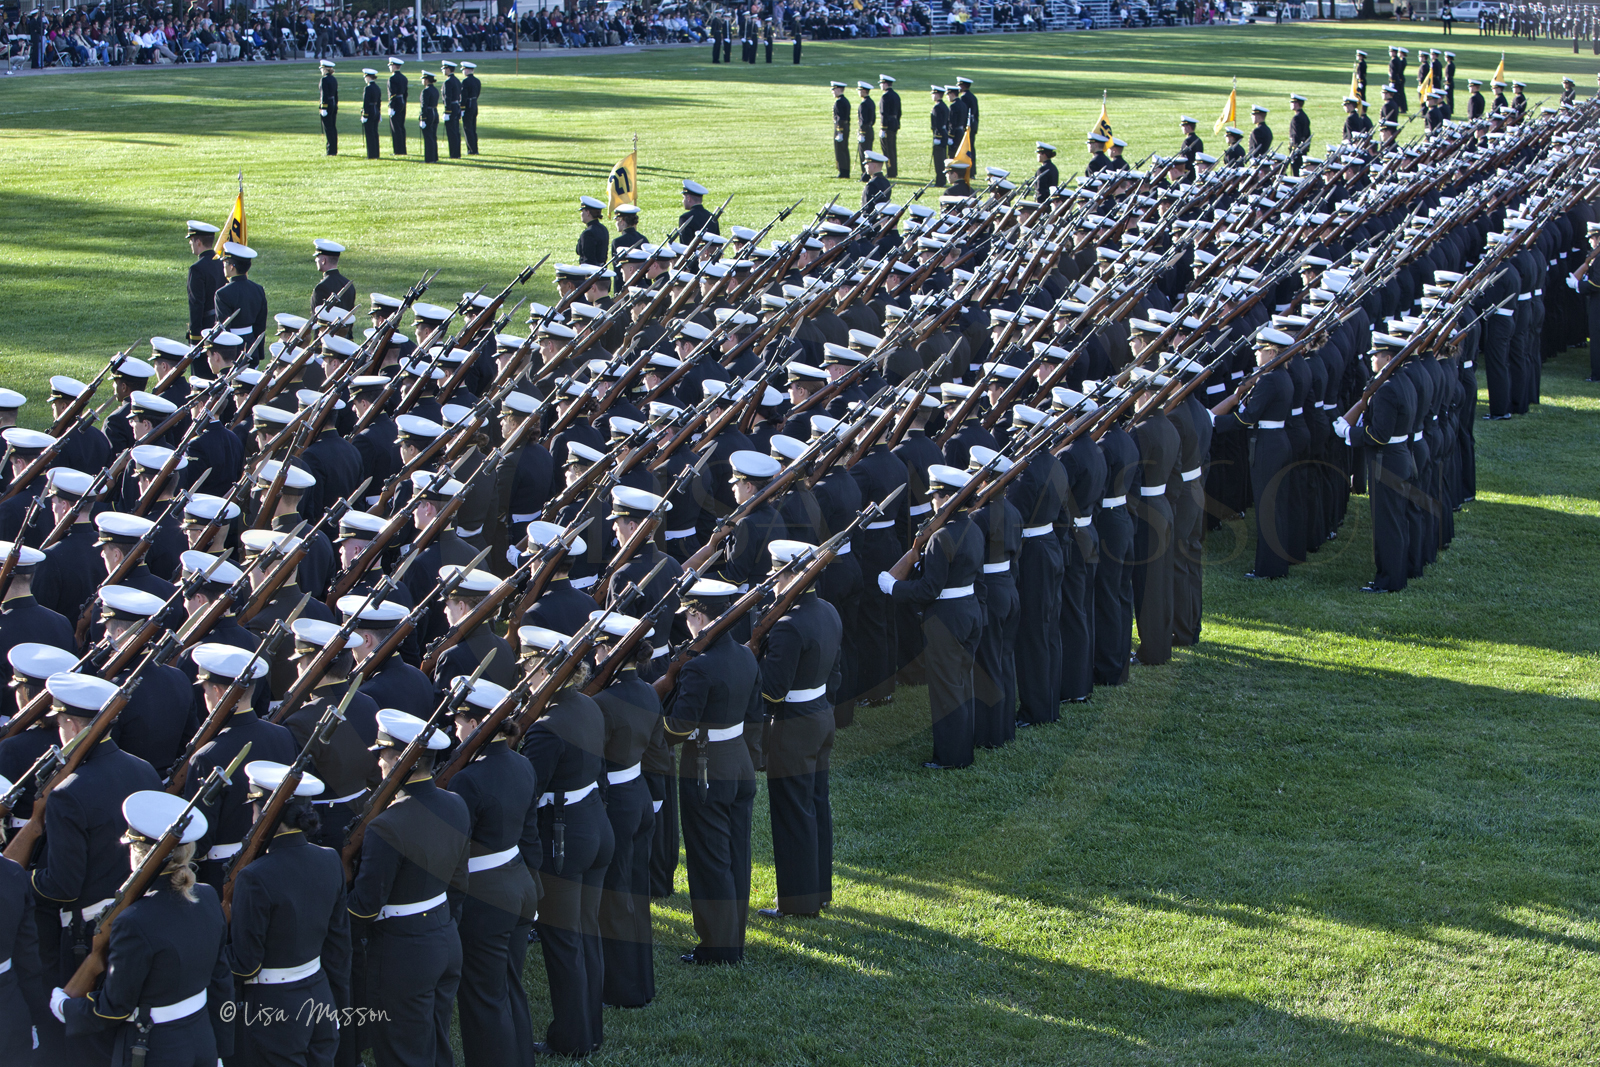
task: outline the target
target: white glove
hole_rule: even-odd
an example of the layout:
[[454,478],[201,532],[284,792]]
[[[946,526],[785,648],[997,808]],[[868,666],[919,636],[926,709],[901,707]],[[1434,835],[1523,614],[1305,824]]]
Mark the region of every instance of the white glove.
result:
[[1214,427],[1216,420],[1216,415],[1207,408],[1205,410],[1208,418]]
[[393,108],[389,108],[387,111],[387,117],[393,117],[395,113]]
[[319,114],[325,118],[328,114],[328,109],[319,109]]
[[49,1005],[51,1013],[61,1022],[65,1023],[64,1005],[69,998],[64,989],[56,986],[52,991]]
[[419,121],[419,129],[425,130],[427,127],[427,123],[424,121]]
[[879,572],[877,581],[881,592],[885,595],[891,595],[896,581],[888,571]]
[[1577,274],[1572,274],[1567,277],[1566,282],[1567,286],[1575,292],[1579,290],[1579,279]]
[[842,142],[844,139],[844,135],[841,133],[837,133],[835,137],[836,142]]
[[1335,419],[1333,426],[1334,432],[1342,439],[1348,443],[1350,442],[1353,429],[1342,415]]
[[365,115],[360,116],[360,121],[362,124],[366,124],[369,118]]

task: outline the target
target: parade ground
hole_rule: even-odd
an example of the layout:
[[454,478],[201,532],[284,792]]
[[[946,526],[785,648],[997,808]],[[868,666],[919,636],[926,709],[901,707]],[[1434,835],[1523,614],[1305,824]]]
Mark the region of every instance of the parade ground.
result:
[[[1208,538],[1204,634],[1165,670],[1145,669],[961,772],[929,773],[926,690],[902,688],[891,707],[862,710],[835,749],[836,902],[817,920],[776,924],[753,916],[743,965],[692,969],[676,961],[694,942],[682,867],[675,896],[654,905],[658,999],[643,1010],[607,1009],[600,1065],[967,1064],[1553,1065],[1592,1062],[1600,1033],[1600,888],[1595,780],[1600,767],[1599,385],[1586,383],[1587,354],[1573,350],[1544,365],[1543,402],[1529,417],[1477,425],[1478,495],[1457,517],[1455,540],[1423,579],[1396,596],[1359,595],[1374,566],[1366,498],[1356,498],[1337,537],[1282,582],[1249,582],[1253,524],[1232,517]],[[680,178],[701,182],[728,225],[759,227],[800,200],[772,237],[789,237],[832,197],[857,205],[861,184],[833,178],[829,83],[895,77],[905,108],[896,201],[929,178],[928,86],[970,76],[983,108],[976,162],[1030,177],[1035,140],[1056,144],[1063,177],[1080,172],[1101,101],[1131,160],[1177,149],[1180,113],[1198,116],[1208,152],[1224,147],[1211,127],[1237,77],[1241,124],[1258,101],[1283,138],[1290,92],[1306,93],[1315,145],[1338,140],[1355,49],[1367,49],[1375,94],[1389,43],[1454,50],[1461,103],[1467,77],[1489,77],[1501,56],[1535,107],[1570,74],[1587,97],[1600,59],[1564,44],[1438,32],[1438,23],[1349,23],[808,43],[798,67],[781,41],[771,64],[712,66],[706,46],[479,57],[482,155],[424,166],[412,111],[412,155],[366,160],[359,129],[360,70],[384,57],[339,59],[341,155],[324,156],[314,63],[115,69],[1,79],[0,363],[5,384],[42,400],[51,373],[91,377],[114,350],[185,332],[186,218],[223,222],[242,177],[249,238],[273,312],[309,310],[313,238],[338,240],[357,292],[402,294],[426,270],[440,270],[427,299],[451,306],[465,289],[495,292],[548,252],[552,260],[517,298],[548,299],[554,262],[573,260],[579,195],[603,196],[606,173],[637,144],[641,231],[656,240],[677,222]],[[765,783],[756,801],[752,909],[774,895]],[[536,945],[525,974],[536,1029],[550,1016]],[[48,425],[44,403],[22,409],[24,426]]]

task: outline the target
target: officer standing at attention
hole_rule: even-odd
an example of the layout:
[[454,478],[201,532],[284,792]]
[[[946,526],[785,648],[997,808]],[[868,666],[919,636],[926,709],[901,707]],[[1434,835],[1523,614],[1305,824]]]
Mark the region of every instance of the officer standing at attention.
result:
[[640,210],[636,204],[622,204],[615,209],[614,216],[617,226],[617,235],[611,240],[610,250],[612,255],[616,255],[620,250],[648,243],[648,238],[637,229]]
[[579,263],[602,267],[608,262],[610,243],[610,233],[602,221],[606,205],[597,198],[583,195],[580,199],[580,220],[585,224],[575,248]]
[[930,116],[930,123],[932,135],[932,154],[935,186],[944,187],[944,165],[950,132],[950,111],[943,99],[943,86],[931,85],[932,105]]
[[311,312],[314,316],[323,307],[335,307],[345,310],[353,310],[355,306],[355,295],[354,286],[338,269],[339,259],[345,248],[336,242],[320,238],[314,240],[314,263],[323,276],[313,290],[311,301]]
[[966,119],[964,124],[970,131],[971,162],[976,166],[977,152],[976,146],[979,124],[979,105],[972,88],[972,79],[962,76],[957,78],[957,85],[960,95],[960,100],[964,107]]
[[880,109],[881,129],[879,137],[881,151],[887,157],[886,176],[891,179],[897,177],[897,135],[902,119],[902,102],[894,87],[895,79],[887,75],[879,75],[879,85],[881,93]]
[[361,115],[362,130],[364,134],[368,159],[379,159],[379,119],[382,91],[377,83],[378,71],[366,67],[363,71],[364,82]]
[[1249,157],[1265,157],[1270,152],[1273,141],[1273,133],[1265,121],[1270,109],[1260,105],[1252,105],[1251,112],[1253,124],[1249,140]]
[[466,60],[460,66],[466,73],[461,80],[462,126],[465,137],[467,154],[478,155],[477,118],[482,85],[475,73],[478,65]]
[[461,157],[461,145],[460,122],[462,106],[462,86],[456,75],[457,65],[454,61],[443,60],[440,65],[445,78],[443,93],[444,123],[447,136],[449,158],[456,159]]
[[[984,619],[973,591],[984,561],[986,541],[963,507],[932,535],[922,554],[919,576],[898,581],[887,571],[880,572],[876,579],[880,589],[897,603],[914,605],[924,612],[925,661],[933,737],[933,759],[923,764],[928,769],[960,769],[973,763],[975,695],[973,665]],[[943,509],[972,476],[952,466],[934,463],[928,470],[930,496],[936,512]]]
[[969,111],[956,86],[945,86],[946,101],[949,111],[948,140],[947,145],[946,158],[954,156],[960,147],[968,123]]
[[1289,96],[1292,110],[1289,133],[1290,139],[1290,175],[1299,176],[1301,160],[1310,148],[1311,138],[1311,127],[1309,119],[1304,110],[1306,99],[1303,94],[1296,93]]
[[1041,203],[1048,198],[1060,184],[1059,170],[1053,161],[1057,151],[1054,146],[1043,142],[1036,142],[1036,152],[1039,165],[1036,171],[1033,197]]
[[336,156],[338,147],[337,115],[338,105],[338,83],[333,73],[335,62],[324,58],[319,65],[320,76],[319,105],[320,119],[326,142],[326,155]]
[[215,294],[226,282],[222,262],[215,254],[214,245],[218,227],[196,220],[188,220],[186,236],[196,260],[188,269],[187,290],[189,309],[189,323],[187,339],[191,344],[199,342],[203,331],[215,324]]
[[851,121],[851,111],[848,101],[844,99],[845,83],[831,80],[830,85],[834,98],[832,109],[833,121],[833,136],[837,174],[839,179],[846,179],[852,176],[848,144],[848,139]]
[[1197,120],[1187,115],[1182,115],[1180,119],[1180,127],[1183,132],[1184,136],[1178,152],[1188,159],[1192,168],[1198,154],[1204,151],[1204,142],[1197,134]]
[[[833,835],[827,778],[836,729],[831,702],[841,683],[842,622],[836,608],[820,598],[813,583],[765,635],[758,660],[760,689],[770,727],[765,749],[777,893],[776,906],[759,911],[766,918],[815,917],[831,899]],[[780,538],[767,544],[774,570],[815,552],[815,545]]]
[[702,202],[707,190],[700,184],[691,180],[686,179],[682,181],[684,210],[680,215],[676,240],[687,243],[703,230],[715,236],[720,236],[719,224],[710,211],[704,207]]
[[[350,1005],[350,926],[343,873],[338,852],[311,841],[321,828],[320,812],[312,798],[325,795],[326,785],[308,772],[302,776],[269,834],[265,852],[238,872],[233,891],[226,960],[242,987],[246,1008],[236,1032],[236,1052],[241,1062],[331,1064],[339,1042],[335,1009]],[[247,800],[258,822],[268,799],[291,770],[284,762],[257,760],[246,763]],[[292,1016],[309,1004],[319,1011],[305,1013],[301,1026],[270,1025],[278,1010]]]
[[[143,1061],[137,1050],[146,1049],[155,1063],[208,1064],[233,1054],[234,1026],[211,1007],[230,1000],[234,992],[233,977],[225,959],[227,927],[215,890],[197,883],[191,864],[197,839],[207,831],[205,817],[196,812],[146,893],[119,912],[107,956],[105,985],[83,997],[69,997],[60,986],[51,991],[50,1010],[73,1034],[107,1034],[108,1053],[97,1062],[112,1062],[111,1046],[122,1063],[124,1050],[133,1050],[132,1062]],[[132,865],[142,864],[187,805],[182,799],[152,788],[131,794],[122,804],[120,821],[128,828],[124,838]],[[123,851],[113,843],[109,849],[120,861]],[[46,1057],[39,1062],[60,1063],[62,1059]]]
[[[394,801],[371,820],[362,839],[359,864],[348,902],[349,913],[367,926],[367,1007],[386,1013],[381,1024],[371,1027],[375,1062],[380,1065],[429,1064],[448,1060],[451,1016],[461,975],[462,953],[457,926],[462,897],[468,889],[470,819],[466,803],[457,795],[438,788],[433,773],[433,754],[450,746],[446,732],[434,729]],[[429,727],[423,719],[389,708],[379,710],[375,749],[384,776],[395,770],[403,750]],[[447,890],[458,894],[453,906]]]
[[713,64],[721,64],[722,37],[726,31],[726,19],[719,13],[712,16],[709,22],[708,33],[712,41],[712,51],[711,56]]
[[256,252],[247,246],[233,242],[226,242],[223,247],[223,266],[226,283],[218,289],[215,298],[215,315],[217,322],[227,321],[236,309],[239,313],[233,320],[230,330],[249,342],[266,333],[268,317],[268,303],[263,287],[248,278],[247,274],[257,256]]
[[1110,160],[1105,151],[1109,139],[1097,132],[1091,132],[1087,139],[1087,146],[1090,157],[1085,169],[1085,175],[1092,175],[1110,166]]
[[887,157],[881,153],[869,150],[865,154],[864,159],[865,173],[862,178],[866,183],[861,196],[861,210],[864,214],[881,204],[889,201],[892,185],[882,173],[883,167],[887,162]]
[[872,85],[864,81],[858,81],[859,101],[858,105],[857,166],[864,167],[867,152],[872,150],[873,136],[877,118],[876,105],[871,96]]
[[[759,666],[751,651],[734,640],[730,628],[682,667],[664,705],[666,742],[683,745],[679,775],[680,815],[689,881],[693,925],[700,943],[680,958],[693,964],[734,964],[743,959],[751,874],[750,838],[756,785],[751,751],[744,740],[747,721],[759,715]],[[739,596],[737,585],[702,578],[685,593],[681,608],[690,634],[696,636],[713,624]]]
[[426,71],[421,74],[423,81],[423,88],[420,101],[419,120],[419,127],[422,132],[425,147],[424,158],[425,163],[438,163],[438,152],[439,92],[435,84],[436,78],[432,72]]
[[390,74],[387,85],[389,99],[388,113],[393,155],[406,155],[406,129],[405,125],[409,88],[409,82],[402,70],[405,60],[395,57],[389,57],[388,64]]

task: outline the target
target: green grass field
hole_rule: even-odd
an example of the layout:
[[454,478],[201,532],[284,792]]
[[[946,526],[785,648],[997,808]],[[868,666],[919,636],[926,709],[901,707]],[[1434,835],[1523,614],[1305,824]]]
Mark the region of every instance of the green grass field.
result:
[[[683,891],[656,911],[659,1000],[646,1010],[607,1012],[604,1064],[1492,1064],[1588,1064],[1600,1046],[1600,891],[1596,885],[1597,662],[1597,390],[1577,352],[1546,367],[1544,405],[1531,417],[1479,429],[1479,497],[1458,516],[1455,545],[1402,596],[1359,596],[1372,568],[1365,501],[1355,502],[1341,536],[1282,583],[1247,583],[1248,531],[1229,527],[1211,539],[1204,642],[1054,726],[1031,731],[963,774],[929,775],[926,706],[917,690],[841,734],[833,776],[839,894],[823,920],[780,928],[753,918],[747,964],[730,970],[684,969],[675,958],[693,942]],[[925,87],[971,74],[984,109],[978,160],[1032,174],[1032,140],[1055,141],[1070,172],[1104,90],[1133,158],[1178,144],[1177,113],[1214,119],[1236,75],[1243,104],[1265,99],[1283,117],[1289,91],[1307,91],[1317,138],[1336,139],[1353,48],[1434,44],[1458,51],[1458,77],[1489,74],[1507,42],[1389,25],[1265,27],[807,45],[805,66],[712,67],[698,49],[484,64],[483,157],[440,165],[361,157],[355,114],[345,114],[341,157],[322,156],[312,67],[300,64],[16,78],[0,86],[0,139],[9,168],[0,189],[0,382],[41,398],[47,374],[90,371],[113,350],[155,333],[183,335],[184,218],[223,219],[242,168],[251,235],[274,309],[303,311],[312,285],[311,238],[341,239],[357,289],[400,293],[424,268],[440,267],[436,298],[500,283],[547,251],[568,258],[577,233],[574,206],[639,137],[644,232],[657,237],[676,220],[679,176],[734,195],[728,220],[757,226],[799,196],[804,213],[859,186],[832,179],[827,81],[896,75],[906,104],[901,182],[926,179]],[[1506,62],[1538,102],[1569,72],[1587,88],[1596,60],[1520,42]],[[764,796],[758,800],[754,907],[769,904],[773,888]],[[545,1022],[544,974],[535,950],[527,973],[537,1027]],[[343,62],[345,97],[355,96],[358,61]]]

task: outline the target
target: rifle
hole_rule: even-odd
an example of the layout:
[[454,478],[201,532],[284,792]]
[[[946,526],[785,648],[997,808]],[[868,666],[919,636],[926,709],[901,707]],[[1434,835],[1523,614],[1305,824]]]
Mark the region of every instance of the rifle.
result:
[[0,599],[8,590],[11,576],[19,561],[21,552],[24,547],[24,534],[31,526],[41,507],[44,493],[38,493],[32,500],[20,526],[17,535],[5,555],[4,561],[0,563]]
[[450,625],[445,633],[428,646],[422,657],[420,668],[425,674],[432,676],[442,656],[475,631],[477,627],[487,621],[515,591],[525,573],[530,572],[538,557],[531,555],[513,573],[497,583],[461,621]]
[[64,747],[62,764],[55,774],[40,787],[30,818],[14,835],[4,851],[4,855],[25,868],[31,866],[34,848],[43,832],[45,813],[51,791],[75,773],[89,753],[108,733],[114,721],[142,680],[144,672],[151,667],[164,663],[177,649],[176,641],[169,637],[148,653],[140,664],[88,724]]
[[[661,605],[682,597],[701,577],[700,573],[692,569],[684,569],[664,596],[647,611],[641,613],[635,626],[615,644],[604,660],[597,666],[592,677],[585,685],[584,692],[590,696],[596,695],[609,684],[616,671],[622,668],[632,656],[635,648],[655,626],[652,616]],[[630,583],[629,591],[637,593],[640,587]],[[617,600],[619,607],[629,599],[625,595]]]
[[587,517],[544,546],[534,556],[538,566],[532,571],[529,582],[507,617],[507,639],[515,652],[520,652],[520,640],[517,634],[519,621],[543,592],[575,539],[591,523],[592,519]]
[[360,681],[354,678],[340,703],[326,711],[304,747],[280,783],[262,806],[261,815],[252,826],[239,851],[232,859],[224,876],[221,897],[221,902],[225,917],[231,918],[231,904],[237,877],[240,871],[257,857],[275,831],[283,809],[299,787],[307,765],[313,761],[313,753],[328,746],[336,729],[345,721],[344,713],[350,701],[359,689]]
[[[492,322],[499,309],[515,287],[526,283],[549,258],[548,253],[536,263],[523,269],[511,283],[485,307],[481,309],[463,329],[455,340],[455,347],[464,347],[475,338],[485,323]],[[446,381],[439,392],[439,402],[444,404],[482,353],[482,347],[474,345],[468,358],[463,361]]]
[[404,312],[425,294],[438,270],[434,269],[426,272],[407,292],[400,307],[387,317],[372,336],[367,338],[363,346],[364,352],[358,350],[358,357],[364,355],[368,359],[363,373],[376,374],[381,367],[384,354]]
[[[355,585],[386,548],[391,541],[408,522],[424,498],[425,493],[415,493],[402,509],[386,521],[384,528],[377,533],[368,545],[347,568],[341,571],[332,585],[327,602],[331,607]],[[433,491],[453,477],[456,472],[449,470],[436,472],[435,478],[430,482],[428,491]]]
[[139,866],[130,873],[113,898],[113,902],[100,919],[89,952],[63,988],[69,998],[87,996],[108,966],[109,945],[115,920],[127,906],[141,898],[165,867],[166,861],[192,822],[200,805],[213,806],[221,793],[248,755],[251,745],[247,742],[227,768],[214,767],[202,787],[155,843]]
[[488,554],[489,549],[485,548],[464,568],[438,580],[426,596],[420,598],[417,604],[391,631],[383,643],[369,653],[351,674],[369,679],[415,628],[417,624],[435,599],[441,601],[446,600],[467,573],[478,566]]
[[803,555],[804,568],[794,582],[787,585],[752,628],[752,637],[745,645],[759,655],[762,643],[766,635],[805,591],[813,586],[828,566],[837,556],[838,550],[858,528],[870,522],[879,521],[887,508],[905,489],[903,485],[897,487],[882,501],[869,504],[848,526],[811,552]]
[[108,374],[141,343],[137,340],[133,345],[115,354],[87,385],[85,389],[53,422],[48,432],[50,436],[60,438],[66,433],[68,427],[74,424]]
[[348,881],[353,880],[353,871],[367,827],[387,807],[406,780],[434,734],[440,729],[439,723],[444,714],[464,698],[496,656],[498,650],[491,650],[470,676],[456,679],[423,728],[408,744],[393,767],[370,797],[363,813],[351,829],[341,853],[341,858]]
[[594,598],[603,605],[610,579],[646,543],[652,539],[665,514],[671,507],[671,496],[685,492],[692,478],[697,478],[711,458],[711,453],[709,449],[694,465],[685,465],[651,513],[639,522],[627,543],[622,544],[598,577],[594,587]]

